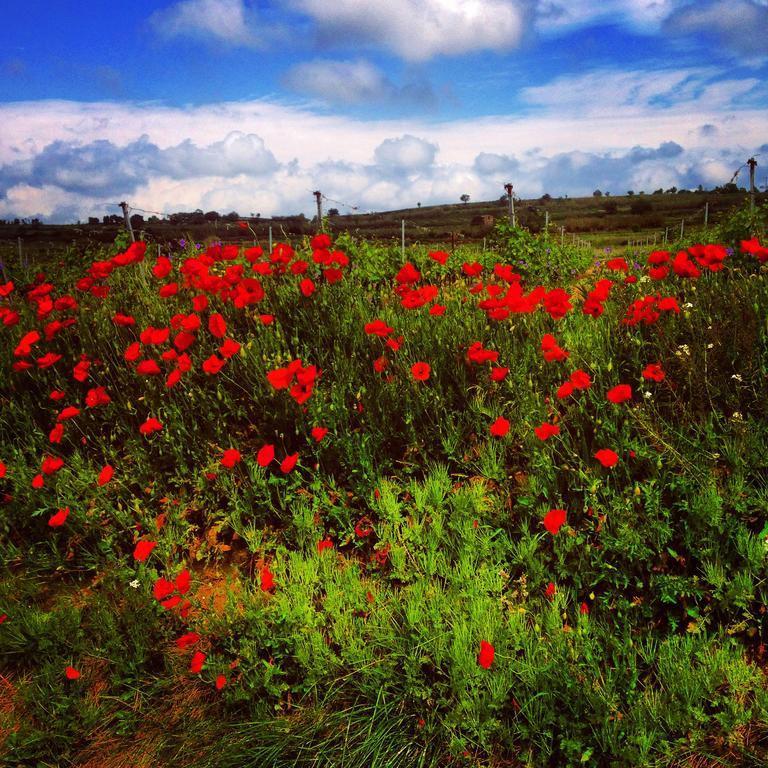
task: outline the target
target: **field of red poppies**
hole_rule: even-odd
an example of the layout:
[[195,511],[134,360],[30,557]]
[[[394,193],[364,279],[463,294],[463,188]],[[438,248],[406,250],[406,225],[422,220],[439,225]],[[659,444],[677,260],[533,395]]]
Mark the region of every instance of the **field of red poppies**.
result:
[[325,235],[274,247],[188,244],[169,254],[144,241],[87,254],[73,252],[40,270],[7,275],[0,297],[0,762],[27,766],[491,766],[752,766],[768,759],[768,617],[768,250],[759,237],[679,243],[668,251],[612,254],[578,250],[501,225],[488,252],[410,248],[404,261],[398,248]]

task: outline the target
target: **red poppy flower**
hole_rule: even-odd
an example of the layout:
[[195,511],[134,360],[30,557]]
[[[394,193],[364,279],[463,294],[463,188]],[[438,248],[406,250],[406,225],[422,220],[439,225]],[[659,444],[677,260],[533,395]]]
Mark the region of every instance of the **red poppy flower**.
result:
[[156,361],[151,359],[147,359],[139,362],[136,368],[136,373],[139,375],[144,375],[148,376],[153,375],[158,375],[162,372]]
[[173,282],[163,286],[159,289],[158,294],[160,298],[167,298],[176,295],[178,292],[178,284],[175,282]]
[[509,368],[501,367],[492,367],[490,375],[491,380],[495,382],[499,382],[503,380],[508,374],[510,370]]
[[193,655],[191,660],[190,667],[190,672],[193,674],[199,674],[201,671],[204,663],[206,659],[206,654],[200,651],[196,651]]
[[223,317],[220,313],[214,313],[210,315],[208,322],[208,328],[212,335],[218,338],[225,338],[227,330],[225,321]]
[[140,342],[132,342],[126,349],[123,355],[124,360],[128,362],[135,362],[139,357],[141,353],[141,347]]
[[56,472],[64,466],[64,462],[60,457],[46,456],[43,460],[41,466],[41,472],[46,475],[50,475]]
[[324,550],[333,548],[333,542],[329,539],[325,539],[317,542],[317,549],[318,553],[322,553]]
[[274,575],[269,569],[266,565],[260,570],[260,587],[262,591],[268,591],[275,587],[274,579]]
[[604,467],[609,468],[615,466],[618,462],[618,454],[609,449],[599,449],[594,456]]
[[293,372],[287,368],[280,368],[267,372],[267,378],[272,387],[276,389],[284,389],[289,387],[293,378]]
[[328,431],[328,428],[316,426],[311,429],[311,435],[316,442],[320,442],[326,435]]
[[220,462],[221,465],[227,468],[233,468],[241,459],[241,453],[236,449],[228,449],[224,451],[223,456]]
[[68,406],[63,409],[58,416],[57,419],[58,422],[62,422],[69,419],[74,417],[80,414],[81,410],[73,406]]
[[662,368],[660,363],[649,363],[645,368],[642,373],[643,378],[660,382],[665,378],[665,373]]
[[311,279],[305,277],[299,284],[299,288],[301,292],[305,297],[309,297],[315,290],[315,285]]
[[418,381],[425,381],[429,378],[431,370],[430,366],[424,362],[416,362],[411,368],[411,372],[414,379]]
[[181,371],[177,368],[170,372],[166,380],[165,385],[166,388],[171,388],[179,382],[181,378]]
[[203,362],[201,367],[204,372],[209,375],[215,375],[223,368],[226,363],[226,361],[213,354]]
[[556,535],[566,520],[566,511],[561,509],[553,509],[548,511],[543,520],[543,523],[545,527],[551,534]]
[[32,489],[40,489],[44,487],[44,478],[42,474],[38,474],[33,477],[31,484]]
[[395,330],[383,321],[378,319],[364,325],[364,332],[369,335],[375,335],[383,338],[392,333]]
[[155,582],[153,586],[153,595],[156,600],[160,601],[168,597],[175,591],[175,587],[174,583],[160,576]]
[[274,321],[274,315],[268,314],[262,314],[258,316],[263,325],[271,325]]
[[86,395],[85,401],[87,407],[95,407],[107,405],[111,402],[111,398],[106,391],[105,387],[102,386],[90,389]]
[[490,434],[495,437],[505,437],[509,431],[510,426],[510,422],[502,416],[499,416],[490,428]]
[[231,358],[240,351],[241,345],[233,339],[225,339],[221,346],[219,346],[218,351],[226,360]]
[[624,402],[632,398],[632,391],[630,386],[625,384],[621,384],[614,387],[607,392],[607,398],[611,403],[618,404]]
[[588,374],[580,369],[578,369],[572,373],[569,382],[577,389],[581,390],[590,389],[592,382]]
[[273,444],[265,444],[259,451],[257,455],[257,463],[262,467],[266,467],[273,461],[275,454],[275,449]]
[[196,644],[201,638],[199,634],[195,632],[188,632],[183,635],[176,640],[176,644],[178,649],[183,650],[192,645]]
[[280,467],[282,474],[287,474],[291,472],[294,468],[298,460],[299,456],[298,452],[291,454],[286,456],[281,463]]
[[434,251],[428,253],[428,257],[432,259],[441,265],[445,265],[449,257],[449,254],[443,251]]
[[49,440],[52,444],[56,444],[60,443],[64,433],[64,425],[61,423],[59,423],[50,431],[49,436]]
[[133,554],[133,557],[140,562],[144,562],[152,551],[157,545],[157,541],[140,540],[136,544]]
[[65,669],[65,675],[68,680],[75,680],[79,678],[81,674],[78,670],[71,666],[67,666]]
[[141,434],[146,435],[152,434],[154,432],[162,430],[163,425],[160,421],[153,417],[149,417],[140,427],[139,430]]
[[52,390],[49,395],[50,400],[58,401],[66,397],[66,392],[59,390]]
[[395,276],[396,282],[401,285],[406,285],[417,282],[420,279],[421,275],[410,262],[407,262],[398,272]]
[[546,597],[551,599],[556,593],[556,585],[550,581],[547,586],[545,592]]
[[177,576],[174,581],[177,590],[183,595],[188,592],[191,584],[191,575],[188,569],[184,568]]
[[101,470],[98,476],[97,480],[98,486],[103,486],[109,482],[112,478],[114,473],[114,469],[111,465],[107,464]]
[[65,522],[70,512],[69,506],[62,509],[58,509],[56,513],[49,518],[48,525],[51,527],[58,527],[62,526]]
[[223,674],[219,674],[216,679],[215,686],[216,690],[222,690],[225,686],[227,682],[226,678]]
[[164,279],[171,272],[172,266],[171,260],[164,256],[159,256],[155,264],[152,269],[152,272],[155,277],[159,279]]
[[43,370],[52,366],[62,358],[62,354],[52,353],[54,352],[49,352],[37,359],[36,363],[39,369]]
[[375,372],[381,373],[387,368],[388,362],[387,358],[385,356],[381,356],[373,361],[373,367]]
[[480,643],[480,651],[477,658],[479,665],[485,669],[489,669],[494,660],[495,652],[494,646],[483,639]]
[[403,342],[404,336],[400,336],[396,338],[392,337],[386,340],[386,344],[392,351],[397,352],[401,346]]
[[5,464],[1,461],[0,462],[0,479],[4,478],[6,476],[7,468]]
[[547,439],[560,433],[560,429],[558,425],[547,423],[543,423],[542,425],[534,428],[534,432],[539,439],[543,441],[547,440]]
[[580,606],[580,615],[584,616],[589,615],[589,608],[586,602],[582,602]]

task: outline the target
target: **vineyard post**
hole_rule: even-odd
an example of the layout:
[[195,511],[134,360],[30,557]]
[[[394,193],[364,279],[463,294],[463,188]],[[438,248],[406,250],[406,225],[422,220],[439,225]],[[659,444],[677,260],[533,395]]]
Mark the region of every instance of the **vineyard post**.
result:
[[751,211],[754,212],[755,202],[755,170],[757,163],[753,156],[746,162],[749,167],[750,175],[750,203]]
[[268,229],[269,252],[271,255],[272,251],[272,226],[270,225]]
[[669,227],[665,228],[664,236],[663,240],[663,244],[667,244],[668,240],[668,231]]
[[510,183],[506,183],[504,187],[507,193],[508,198],[509,214],[509,221],[513,228],[516,226],[514,203],[513,185]]
[[708,217],[709,205],[708,200],[705,204],[704,221],[704,226],[705,230],[707,229],[708,225]]
[[402,260],[405,261],[405,221],[403,218],[401,221],[401,252]]
[[323,224],[322,219],[322,195],[321,191],[314,191],[313,193],[316,198],[317,210],[318,227],[318,231],[322,231]]
[[122,208],[124,216],[125,226],[130,236],[131,242],[135,242],[135,238],[134,234],[130,220],[129,211],[129,207],[127,202],[124,201],[117,204]]
[[4,283],[8,283],[9,281],[8,276],[6,272],[4,261],[1,256],[0,259],[0,271],[2,271],[2,274]]
[[548,234],[549,220],[549,214],[548,210],[545,210],[545,234]]
[[22,270],[24,267],[22,247],[22,238],[19,236],[17,239],[18,247],[18,251],[20,267]]
[[684,219],[681,219],[680,232],[680,240],[682,240],[684,235]]

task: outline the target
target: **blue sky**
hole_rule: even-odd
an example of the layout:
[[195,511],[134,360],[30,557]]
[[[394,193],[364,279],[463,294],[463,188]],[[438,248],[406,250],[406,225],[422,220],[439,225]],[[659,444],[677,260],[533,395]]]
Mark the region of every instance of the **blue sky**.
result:
[[768,167],[768,0],[416,0],[193,0],[114,3],[59,1],[15,3],[3,12],[0,44],[0,219],[34,215],[49,221],[69,221],[117,211],[108,204],[126,199],[133,207],[166,212],[199,209],[270,215],[314,211],[313,189],[362,211],[454,202],[465,192],[474,200],[498,198],[509,180],[520,197],[590,194],[596,187],[613,193],[726,183],[749,156],[757,154],[759,181]]

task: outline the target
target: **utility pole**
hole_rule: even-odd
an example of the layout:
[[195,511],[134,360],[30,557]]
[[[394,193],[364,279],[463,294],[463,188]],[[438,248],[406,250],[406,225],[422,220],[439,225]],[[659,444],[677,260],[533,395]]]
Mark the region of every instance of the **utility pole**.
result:
[[754,211],[755,201],[755,170],[757,163],[753,156],[746,162],[749,167],[750,175],[750,199],[751,211],[755,212]]
[[128,203],[123,201],[119,203],[119,205],[123,211],[126,230],[128,231],[131,239],[131,242],[135,242],[135,238],[134,234],[130,220],[129,211],[130,209]]
[[323,227],[322,218],[322,195],[321,191],[314,191],[313,193],[316,198],[317,208],[318,227],[318,231],[322,231],[322,225]]
[[514,202],[513,185],[510,183],[506,183],[504,187],[507,193],[508,198],[509,214],[509,219],[510,223],[514,228],[516,225],[515,213],[514,206]]

